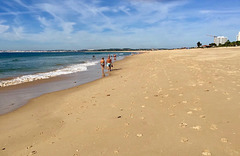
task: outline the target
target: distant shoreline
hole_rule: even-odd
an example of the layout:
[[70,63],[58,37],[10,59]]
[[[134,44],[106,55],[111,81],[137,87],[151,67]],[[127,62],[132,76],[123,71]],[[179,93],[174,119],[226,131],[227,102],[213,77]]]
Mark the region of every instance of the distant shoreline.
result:
[[28,53],[32,52],[34,53],[34,52],[38,53],[36,52],[143,52],[158,51],[169,50],[173,50],[190,49],[205,49],[222,48],[235,48],[240,47],[240,46],[228,46],[226,47],[199,47],[201,48],[193,47],[189,47],[173,48],[161,48],[139,49],[130,49],[126,50],[122,49],[110,49],[88,50],[0,50],[0,53],[13,53],[30,52]]

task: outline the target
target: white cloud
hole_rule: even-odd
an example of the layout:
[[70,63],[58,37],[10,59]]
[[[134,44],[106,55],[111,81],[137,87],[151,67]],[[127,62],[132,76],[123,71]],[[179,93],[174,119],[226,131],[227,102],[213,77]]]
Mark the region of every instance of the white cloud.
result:
[[15,39],[19,40],[20,39],[24,39],[24,31],[23,33],[24,28],[22,27],[13,27],[13,31],[15,36]]
[[2,24],[6,22],[2,20],[2,22],[0,19],[0,34],[5,32],[9,30],[10,26],[8,25]]
[[51,26],[51,22],[44,17],[38,16],[37,18],[44,28],[45,27],[50,27]]
[[239,14],[240,12],[240,10],[200,10],[199,12],[202,14],[216,14],[214,15],[221,14]]
[[61,22],[61,23],[64,33],[69,34],[72,32],[73,32],[73,25],[75,25],[75,23],[73,22]]
[[[110,5],[103,5],[101,0],[94,0],[90,1],[80,0],[62,0],[61,3],[57,0],[40,0],[31,5],[27,4],[20,0],[15,0],[16,3],[27,10],[21,12],[16,11],[1,13],[4,17],[8,13],[16,16],[13,20],[14,26],[8,23],[3,25],[0,21],[0,27],[1,39],[12,40],[20,40],[51,45],[55,45],[56,48],[73,47],[80,49],[83,48],[97,48],[120,47],[143,47],[159,47],[167,47],[172,46],[176,47],[194,44],[199,40],[208,40],[207,34],[218,34],[218,32],[225,32],[234,26],[236,27],[240,25],[239,21],[236,20],[239,11],[228,10],[222,11],[214,10],[192,9],[185,9],[184,6],[188,4],[188,0],[123,0]],[[29,31],[28,26],[35,22],[36,23],[31,27],[39,30]],[[21,21],[24,15],[28,13],[28,21]],[[221,16],[229,16],[223,21]],[[180,35],[182,40],[178,39]],[[237,29],[232,29],[232,32]],[[36,22],[39,22],[38,26]]]
[[6,32],[9,28],[9,26],[8,25],[4,25],[0,24],[0,34]]

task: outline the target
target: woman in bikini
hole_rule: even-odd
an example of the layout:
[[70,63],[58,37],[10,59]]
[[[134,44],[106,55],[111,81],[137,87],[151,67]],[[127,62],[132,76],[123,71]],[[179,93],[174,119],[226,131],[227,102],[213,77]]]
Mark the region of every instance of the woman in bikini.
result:
[[100,63],[102,70],[102,75],[105,76],[104,72],[105,62],[104,58],[102,58],[100,62]]

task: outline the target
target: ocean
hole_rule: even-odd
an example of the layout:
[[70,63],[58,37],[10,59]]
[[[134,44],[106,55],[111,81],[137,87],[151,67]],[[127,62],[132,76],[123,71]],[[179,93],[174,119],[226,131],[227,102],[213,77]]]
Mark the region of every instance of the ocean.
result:
[[[78,52],[24,52],[20,53],[0,53],[0,87],[9,86],[42,79],[47,79],[53,77],[85,71],[87,71],[89,66],[93,66],[99,64],[99,62],[102,57],[107,58],[108,54],[112,56],[116,53],[104,53]],[[118,60],[123,58],[123,57],[128,55],[131,53],[117,53]]]
[[[43,94],[61,90],[69,88],[89,82],[101,78],[102,74],[100,65],[100,61],[103,56],[107,60],[108,55],[112,56],[115,54],[117,55],[116,60],[120,60],[127,56],[133,53],[109,52],[20,52],[16,52],[12,53],[8,52],[2,52],[0,55],[0,115],[13,111],[17,109],[25,104],[31,99],[39,96]],[[26,83],[31,82],[33,83]]]

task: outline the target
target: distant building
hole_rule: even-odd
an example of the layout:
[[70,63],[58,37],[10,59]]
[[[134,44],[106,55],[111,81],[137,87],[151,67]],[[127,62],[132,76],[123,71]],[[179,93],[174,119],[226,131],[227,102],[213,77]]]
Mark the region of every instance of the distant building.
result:
[[214,38],[214,42],[218,47],[219,45],[220,44],[225,44],[227,42],[228,38],[223,36],[215,36]]
[[237,40],[235,41],[240,41],[240,31],[237,36]]

